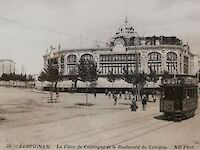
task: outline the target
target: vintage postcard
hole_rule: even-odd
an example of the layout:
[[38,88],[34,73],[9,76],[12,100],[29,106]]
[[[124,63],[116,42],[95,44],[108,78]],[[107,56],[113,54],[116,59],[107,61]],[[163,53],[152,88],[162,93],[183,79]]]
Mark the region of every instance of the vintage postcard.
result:
[[200,150],[200,119],[198,103],[199,97],[199,80],[200,58],[199,52],[200,42],[200,1],[194,0],[61,0],[0,0],[0,150],[7,150]]

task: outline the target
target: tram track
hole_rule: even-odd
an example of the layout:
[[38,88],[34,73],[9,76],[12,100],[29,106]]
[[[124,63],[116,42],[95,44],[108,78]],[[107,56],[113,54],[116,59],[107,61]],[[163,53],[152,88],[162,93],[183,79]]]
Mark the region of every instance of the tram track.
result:
[[[59,142],[63,139],[63,144],[64,144],[72,142],[76,142],[76,141],[92,137],[99,134],[107,132],[113,130],[117,130],[129,127],[130,126],[134,126],[136,124],[140,123],[142,121],[147,122],[145,121],[149,119],[153,116],[158,114],[159,113],[155,113],[147,115],[137,117],[137,118],[130,119],[124,122],[124,121],[119,122],[112,124],[106,125],[102,127],[88,130],[80,131],[82,132],[75,133],[65,136],[63,136],[53,140],[55,143],[55,140]],[[68,139],[70,140],[67,140]]]
[[[117,145],[130,141],[143,136],[149,134],[153,132],[169,126],[175,123],[173,122],[168,123],[163,125],[159,125],[163,123],[158,123],[159,126],[154,126],[158,124],[151,124],[154,125],[150,127],[150,130],[149,127],[144,127],[143,129],[147,131],[140,133],[133,136],[131,136],[119,142],[115,143],[113,143],[113,145]],[[135,132],[137,130],[133,130],[133,131],[126,132],[130,134]]]
[[[170,122],[163,121],[153,122],[155,121],[151,122],[145,119],[150,119],[155,114],[158,114],[156,113],[148,115],[141,116],[143,117],[138,117],[133,120],[132,119],[125,122],[120,122],[120,123],[113,127],[112,125],[107,125],[101,128],[97,128],[92,130],[86,131],[84,131],[79,134],[76,133],[72,135],[68,136],[61,137],[58,139],[63,139],[61,144],[79,143],[88,143],[83,141],[86,141],[97,140],[96,142],[93,142],[89,145],[101,145],[106,143],[107,141],[109,144],[110,145],[118,145],[135,139],[151,133],[157,130],[167,127],[176,123],[177,122]],[[142,123],[140,122],[143,121],[151,124],[146,125],[133,129],[125,131],[124,130],[125,127],[125,129],[128,127],[133,126],[138,123]],[[108,134],[109,136],[108,132],[112,132],[116,133],[116,134],[107,138],[101,139],[103,140],[98,140],[98,138],[101,137],[101,134]],[[117,130],[123,130],[124,132],[118,133]],[[117,141],[117,140],[121,142],[113,142],[113,143],[109,140]],[[135,136],[131,136],[127,138],[127,135],[133,135]],[[197,112],[196,115],[199,115],[199,112]],[[69,138],[70,136],[70,140],[65,139],[68,138]],[[73,137],[73,135],[76,136],[78,137]],[[122,138],[121,139],[121,140],[118,139]]]
[[[148,130],[142,133],[135,136],[132,136],[121,141],[116,143],[112,143],[113,145],[117,145],[122,144],[126,142],[130,141],[143,136],[149,134],[153,132],[169,126],[174,124],[177,122],[170,122],[164,125],[159,126],[150,130]],[[195,115],[195,116],[200,115],[199,110],[198,110],[196,114]],[[119,135],[118,136],[114,136],[110,138],[112,139],[116,139],[114,138],[121,136]],[[136,130],[131,130],[133,131],[129,131],[128,133],[132,133]],[[102,144],[100,143],[94,143],[97,144]]]
[[[115,134],[115,135],[108,138],[106,138],[102,140],[99,141],[99,140],[96,142],[91,144],[101,144],[107,141],[116,139],[123,136],[127,136],[127,135],[135,132],[146,128],[147,125],[143,125],[145,126],[140,126],[140,127],[125,131],[120,133],[116,132],[117,133],[119,134]],[[161,123],[159,122],[154,122],[149,124],[148,123],[148,128],[152,126],[158,125]]]
[[[75,142],[83,145],[97,145],[95,146],[104,145],[119,145],[124,143],[135,139],[153,132],[160,129],[164,128],[173,124],[174,124],[174,122],[170,122],[166,124],[166,121],[165,123],[161,122],[155,122],[153,121],[152,123],[138,127],[130,130],[130,129],[124,132],[119,133],[115,131],[109,131],[114,133],[116,135],[108,137],[101,140],[96,139],[98,141],[94,142],[89,142],[88,144],[85,140],[85,138],[89,138],[87,137],[82,138],[82,140],[78,141],[70,141],[73,142],[68,144],[71,144]],[[94,137],[91,138],[86,140],[90,141],[95,139],[96,138]],[[101,134],[96,134],[96,136],[101,137]],[[69,143],[67,142],[63,143],[61,144],[64,144]],[[107,133],[107,135],[111,135],[109,134]],[[104,134],[103,132],[102,134]],[[133,136],[130,136],[131,135]],[[117,141],[119,142],[116,142]]]

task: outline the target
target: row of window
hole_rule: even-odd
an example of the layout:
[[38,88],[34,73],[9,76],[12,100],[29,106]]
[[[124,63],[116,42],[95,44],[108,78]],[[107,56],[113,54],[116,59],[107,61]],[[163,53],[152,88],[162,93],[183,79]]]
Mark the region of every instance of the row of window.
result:
[[165,88],[162,94],[166,94],[162,96],[164,96],[164,99],[169,100],[175,100],[179,101],[180,99],[187,98],[192,98],[197,97],[197,89],[193,88],[190,88],[184,89],[181,87],[165,87]]
[[[113,67],[117,64],[115,73],[122,73],[125,64],[121,63],[114,63],[119,61],[122,62],[124,61],[124,63],[128,61],[130,62],[128,62],[130,65],[130,70],[135,70],[135,68],[129,63],[134,63],[136,60],[136,54],[105,54],[100,55],[100,69],[103,74],[106,73],[108,73],[109,68],[108,65],[112,66],[110,65],[112,64],[102,64],[102,62],[113,62]],[[153,52],[148,54],[148,71],[153,70],[151,71],[155,71],[157,73],[161,73],[161,54],[157,52]],[[168,54],[167,52],[167,60],[166,64],[167,70],[169,73],[177,73],[177,54],[173,52],[169,52]],[[72,54],[67,57],[67,65],[68,63],[67,69],[70,68],[71,65],[76,65],[77,61],[77,59],[76,55]],[[184,62],[183,71],[186,75],[189,71],[189,58],[184,56]],[[94,57],[90,54],[85,54],[81,56],[81,59],[90,60],[94,59],[92,58]],[[48,64],[58,64],[58,58],[48,59]],[[64,72],[64,57],[62,54],[61,59],[61,72],[65,73]],[[138,56],[138,59],[140,59],[140,53]],[[182,72],[181,69],[180,72]]]
[[[123,63],[116,63],[112,64],[100,63],[99,69],[101,74],[106,74],[113,70],[113,73],[119,74],[123,73],[124,68],[128,66],[128,70],[131,71],[131,70],[134,71],[136,70],[136,65],[138,64],[132,63],[127,63],[129,64]],[[148,65],[148,72],[153,71],[154,71],[159,74],[162,73],[162,69],[160,61],[159,63],[153,63],[149,62]],[[178,73],[177,66],[177,62],[167,62],[166,64],[166,68],[169,73]],[[69,71],[74,69],[75,67],[76,69],[76,64],[68,64],[67,67],[67,73],[68,75]],[[62,64],[61,67],[61,72],[64,73],[64,64]],[[188,66],[184,66],[184,72],[188,72]],[[141,66],[140,62],[138,65],[140,71]]]
[[184,98],[190,98],[198,96],[197,95],[197,89],[191,89],[193,88],[189,89],[184,89]]
[[[134,71],[136,70],[136,64],[134,63],[128,64],[122,63],[116,64],[110,65],[112,64],[107,64],[101,63],[99,69],[101,74],[107,74],[111,71],[115,74],[121,74],[125,71],[123,70],[128,67],[128,70],[131,71],[131,70]],[[140,69],[140,63],[139,65],[139,71]]]
[[160,74],[162,70],[161,69],[161,62],[148,62],[148,72],[153,71],[154,71],[159,74]]
[[100,62],[109,62],[114,61],[112,62],[119,61],[135,61],[137,58],[137,56],[139,61],[140,59],[140,54],[138,54],[138,56],[135,54],[106,54],[104,55],[100,55]]
[[[104,54],[100,55],[100,62],[113,61],[135,61],[137,58],[138,57],[139,60],[141,58],[140,54],[138,54],[139,56],[136,56],[136,54]],[[148,54],[148,61],[161,61],[161,54],[157,52],[152,52]],[[169,52],[168,54],[167,52],[167,60],[170,61],[177,61],[177,54],[173,52]],[[73,54],[72,54],[67,57],[67,63],[73,63],[77,62],[77,56]],[[85,54],[81,56],[81,59],[89,60],[93,59],[93,56],[90,54]],[[187,57],[185,58],[184,59],[184,63],[188,63],[188,61],[189,61]],[[61,58],[61,62],[64,62],[64,57],[62,54]]]

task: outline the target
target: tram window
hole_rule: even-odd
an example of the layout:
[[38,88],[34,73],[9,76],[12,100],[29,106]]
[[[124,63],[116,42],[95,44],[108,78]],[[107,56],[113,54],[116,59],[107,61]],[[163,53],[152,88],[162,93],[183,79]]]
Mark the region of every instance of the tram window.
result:
[[184,96],[185,98],[189,98],[196,97],[196,91],[197,93],[196,89],[184,89]]
[[177,100],[182,99],[183,95],[182,97],[182,88],[180,87],[166,87],[165,89],[165,93],[164,97],[163,95],[164,99],[169,100]]

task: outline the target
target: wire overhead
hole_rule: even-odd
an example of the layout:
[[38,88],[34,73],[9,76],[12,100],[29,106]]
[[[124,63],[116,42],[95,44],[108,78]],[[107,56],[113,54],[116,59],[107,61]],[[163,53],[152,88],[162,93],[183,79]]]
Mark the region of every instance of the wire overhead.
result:
[[98,40],[94,40],[86,38],[83,38],[79,36],[67,34],[67,33],[62,32],[51,29],[36,25],[22,22],[17,20],[12,19],[5,17],[0,16],[0,19],[5,21],[14,23],[19,24],[20,24],[33,27],[38,29],[54,33],[59,34],[63,34],[61,35],[67,36],[73,38],[80,39],[88,41],[95,42],[95,43],[97,42],[105,45],[106,43],[107,42],[103,42]]

